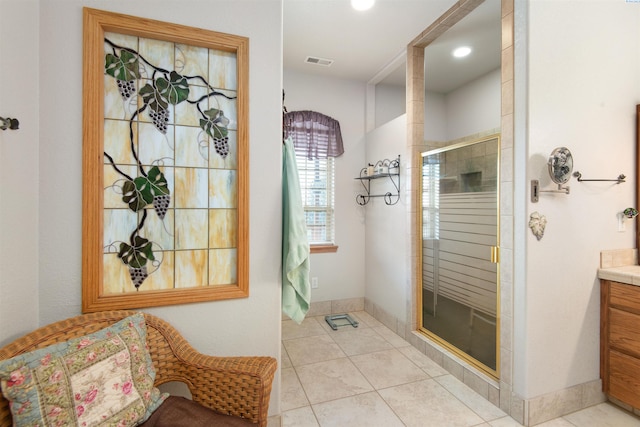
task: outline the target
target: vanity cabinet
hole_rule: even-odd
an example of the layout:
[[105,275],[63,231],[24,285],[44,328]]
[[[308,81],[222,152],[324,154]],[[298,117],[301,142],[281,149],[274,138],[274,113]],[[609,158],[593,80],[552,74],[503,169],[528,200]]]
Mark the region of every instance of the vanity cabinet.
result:
[[609,396],[640,410],[640,286],[633,285],[607,280],[601,280],[601,315],[600,322],[601,336],[600,351],[601,355],[600,368],[603,387],[603,392]]

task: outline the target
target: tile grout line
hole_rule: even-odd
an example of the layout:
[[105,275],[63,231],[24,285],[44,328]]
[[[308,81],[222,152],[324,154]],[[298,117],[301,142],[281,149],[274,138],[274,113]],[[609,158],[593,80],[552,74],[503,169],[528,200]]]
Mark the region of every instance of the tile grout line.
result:
[[[320,423],[315,410],[314,405],[337,401],[348,398],[373,392],[380,398],[385,405],[403,425],[407,425],[402,420],[399,415],[382,396],[378,391],[429,380],[432,381],[444,390],[449,395],[466,407],[474,414],[479,417],[482,421],[480,425],[488,423],[496,420],[487,420],[483,417],[451,391],[435,379],[449,375],[455,377],[447,373],[440,375],[433,376],[402,352],[399,350],[403,347],[396,346],[382,334],[376,330],[374,326],[368,326],[360,330],[370,329],[374,335],[392,347],[387,349],[381,349],[350,355],[346,351],[334,337],[331,332],[340,333],[340,331],[328,331],[322,324],[325,333],[319,334],[305,335],[291,339],[305,338],[326,335],[330,337],[332,342],[335,343],[345,356],[302,365],[295,365],[292,359],[289,357],[297,379],[302,388],[309,406],[318,424]],[[305,387],[300,379],[297,368],[311,365],[315,363],[321,363],[346,358],[355,367],[357,371],[365,380],[372,390],[366,392],[356,393],[349,396],[336,398],[321,402],[311,403],[309,396]],[[380,388],[375,387],[356,363],[352,359],[352,357],[365,355],[369,355],[390,350],[395,350],[405,360],[411,365],[427,376],[423,379],[415,380]],[[410,345],[404,338],[397,336],[403,341]],[[307,406],[296,408],[292,408],[291,410],[303,408]],[[461,385],[467,386],[461,381]],[[383,327],[389,329],[383,325],[378,327]],[[318,322],[321,320],[314,319]]]
[[[325,334],[329,336],[336,345],[342,350],[346,357],[370,386],[372,390],[367,392],[357,393],[350,396],[338,398],[316,403],[311,403],[310,399],[304,386],[300,380],[296,367],[291,361],[292,367],[309,403],[309,406],[319,426],[320,424],[313,405],[322,404],[328,402],[338,401],[346,398],[375,392],[384,404],[402,424],[406,426],[399,415],[389,404],[379,392],[381,390],[422,381],[431,380],[436,381],[426,370],[419,366],[412,360],[399,350],[400,347],[395,345],[386,337],[374,328],[388,328],[384,325],[372,326],[367,325],[367,329],[371,329],[375,336],[380,338],[392,347],[388,349],[383,349],[350,355],[346,351],[333,337],[330,331],[325,328]],[[352,359],[354,356],[369,355],[385,351],[391,351],[395,351],[412,366],[425,374],[427,378],[405,382],[387,387],[377,388],[359,367]],[[407,343],[407,347],[411,344],[405,341],[403,337],[397,337]],[[318,334],[313,336],[319,336],[323,334]],[[310,366],[309,365],[298,365],[300,366]],[[329,361],[338,359],[329,359]],[[394,332],[389,329],[390,333]],[[338,333],[340,331],[332,331]]]
[[[282,339],[283,351],[289,359],[291,366],[294,370],[296,379],[302,388],[306,398],[308,405],[290,409],[281,413],[282,418],[286,412],[303,409],[308,407],[311,411],[316,426],[322,427],[314,405],[319,405],[331,402],[336,402],[345,399],[374,392],[402,425],[407,426],[389,403],[381,396],[380,391],[422,381],[430,380],[434,382],[456,401],[460,403],[483,421],[479,424],[473,424],[474,427],[487,426],[500,424],[501,425],[508,420],[511,425],[522,425],[517,423],[511,424],[514,420],[509,414],[505,413],[497,418],[486,419],[477,411],[484,412],[481,406],[477,406],[478,411],[474,410],[472,406],[475,399],[466,400],[463,400],[465,393],[458,393],[457,384],[450,384],[446,381],[443,383],[439,382],[448,376],[460,383],[463,387],[491,404],[485,397],[481,395],[459,378],[449,372],[444,372],[433,376],[429,373],[430,367],[419,365],[420,359],[412,360],[410,356],[402,351],[403,348],[415,348],[405,339],[382,323],[376,326],[367,325],[365,321],[358,317],[358,319],[364,327],[359,330],[372,329],[374,336],[379,336],[385,342],[392,347],[388,349],[380,349],[352,355],[347,354],[342,347],[334,338],[340,331],[329,330],[322,324],[323,318],[317,317],[313,321],[319,322],[323,332],[319,334],[304,335],[293,338]],[[309,397],[307,391],[299,377],[297,368],[311,365],[312,363],[303,365],[294,365],[284,344],[285,341],[293,340],[301,338],[318,337],[328,335],[331,339],[330,341],[337,346],[344,355],[340,358],[320,361],[314,363],[318,363],[347,358],[372,389],[371,391],[356,393],[345,397],[332,399],[314,404],[309,401]],[[394,349],[405,357],[411,364],[419,369],[425,374],[427,378],[422,380],[413,380],[405,383],[383,387],[379,389],[375,387],[352,358],[359,356],[370,355],[383,351],[389,351]],[[410,345],[405,346],[396,346],[384,335],[378,330],[375,329],[378,327],[384,327],[388,329],[400,339]],[[563,416],[556,419],[575,427],[580,425]],[[427,354],[420,353],[435,363]],[[289,427],[288,425],[282,424],[282,427]],[[487,417],[493,417],[489,413]],[[455,386],[450,388],[447,386]],[[387,329],[380,329],[384,331]]]

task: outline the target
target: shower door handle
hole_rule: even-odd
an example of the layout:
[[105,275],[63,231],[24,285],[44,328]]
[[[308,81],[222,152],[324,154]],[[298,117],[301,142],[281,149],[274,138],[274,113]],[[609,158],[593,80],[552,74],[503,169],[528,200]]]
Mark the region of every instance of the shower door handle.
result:
[[499,247],[495,246],[492,246],[491,249],[491,262],[497,264],[499,263],[500,257],[500,251]]

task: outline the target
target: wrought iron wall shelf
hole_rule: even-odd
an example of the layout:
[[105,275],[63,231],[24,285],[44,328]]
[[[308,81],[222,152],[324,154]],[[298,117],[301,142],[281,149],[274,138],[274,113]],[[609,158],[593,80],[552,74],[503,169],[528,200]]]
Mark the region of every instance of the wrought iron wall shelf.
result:
[[[359,177],[354,178],[360,181],[366,194],[358,194],[355,201],[362,206],[368,204],[371,198],[382,197],[386,205],[394,205],[399,201],[400,195],[400,154],[398,157],[392,160],[386,159],[378,161],[373,167],[374,174],[368,174],[368,168],[361,169]],[[371,181],[381,179],[389,179],[396,191],[389,191],[383,194],[371,194]]]

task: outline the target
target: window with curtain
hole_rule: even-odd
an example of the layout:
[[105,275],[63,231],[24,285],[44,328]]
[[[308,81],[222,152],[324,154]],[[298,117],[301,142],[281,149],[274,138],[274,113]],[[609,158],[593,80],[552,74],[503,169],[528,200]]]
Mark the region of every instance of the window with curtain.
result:
[[313,251],[314,247],[335,246],[335,158],[344,152],[339,122],[331,117],[312,111],[296,111],[284,113],[284,137],[292,138],[296,153],[296,159],[306,219],[308,238]]

